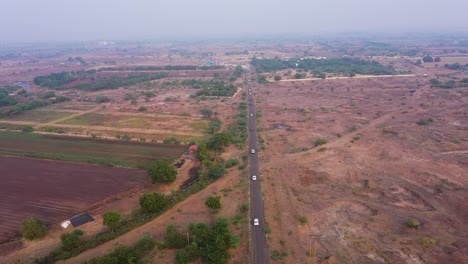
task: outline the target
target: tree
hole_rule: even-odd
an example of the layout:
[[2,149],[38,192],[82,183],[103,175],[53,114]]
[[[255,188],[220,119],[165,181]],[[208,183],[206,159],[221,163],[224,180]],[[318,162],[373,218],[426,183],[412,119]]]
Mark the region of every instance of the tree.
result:
[[429,55],[425,55],[427,56],[424,56],[422,60],[426,63],[427,62],[432,62],[435,60]]
[[187,244],[187,240],[185,236],[181,233],[176,230],[174,225],[172,224],[171,224],[166,227],[166,229],[165,246],[169,248],[184,248]]
[[416,63],[417,65],[421,65],[422,63],[422,62],[419,58]]
[[440,57],[436,57],[434,60],[434,62],[441,62],[441,58]]
[[176,179],[177,173],[177,171],[175,167],[170,164],[166,162],[161,160],[157,160],[156,162],[152,164],[150,168],[148,170],[148,174],[152,179],[154,183],[160,182],[161,183],[168,183],[172,182]]
[[44,222],[43,222],[37,218],[31,217],[33,218],[28,218],[23,221],[21,225],[21,232],[22,236],[26,239],[31,240],[42,238],[47,234],[47,228]]
[[211,167],[208,173],[209,177],[213,179],[217,179],[223,176],[226,172],[225,168],[222,165],[218,164],[212,167]]
[[65,233],[61,235],[62,247],[64,250],[69,251],[78,246],[80,242],[80,237],[85,233],[81,230],[77,229],[70,233]]
[[202,162],[207,160],[211,160],[211,155],[208,150],[207,144],[205,143],[203,143],[199,145],[197,149],[196,156],[197,159]]
[[203,116],[203,117],[207,118],[211,118],[212,114],[212,110],[208,108],[204,108],[200,110],[200,112]]
[[230,144],[230,138],[228,134],[224,132],[220,132],[213,135],[213,139],[211,140],[210,145],[211,148],[219,151]]
[[185,250],[180,250],[182,251],[177,251],[176,253],[175,260],[175,264],[186,264],[188,262],[187,258],[187,254]]
[[103,224],[107,226],[112,229],[118,226],[120,222],[120,219],[121,217],[119,213],[115,211],[109,211],[103,214]]
[[157,213],[161,211],[166,205],[166,199],[164,195],[157,193],[145,193],[140,198],[140,205],[143,211],[145,211],[148,213]]
[[275,76],[274,77],[275,82],[276,81],[280,81],[281,80],[281,76],[277,75]]
[[221,201],[219,196],[211,196],[206,200],[205,205],[208,207],[212,209],[221,209]]

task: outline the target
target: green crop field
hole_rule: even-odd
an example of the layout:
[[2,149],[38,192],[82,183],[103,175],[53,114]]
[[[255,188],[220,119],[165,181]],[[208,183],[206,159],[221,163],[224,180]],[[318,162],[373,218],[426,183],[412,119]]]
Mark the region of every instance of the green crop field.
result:
[[79,162],[91,163],[112,166],[139,167],[143,167],[151,162],[159,159],[171,162],[175,160],[186,148],[181,145],[145,143],[107,140],[101,140],[86,138],[55,136],[15,132],[0,132],[0,155],[20,156]]
[[50,111],[38,109],[35,109],[30,111],[26,111],[20,114],[9,116],[11,117],[4,118],[4,120],[21,121],[31,121],[35,122],[44,123],[60,119],[73,114],[73,113],[68,112],[64,111]]

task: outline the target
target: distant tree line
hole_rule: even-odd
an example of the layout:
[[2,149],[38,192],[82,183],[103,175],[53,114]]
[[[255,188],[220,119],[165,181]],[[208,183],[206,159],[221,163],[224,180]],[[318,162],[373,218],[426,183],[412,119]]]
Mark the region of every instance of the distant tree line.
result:
[[[0,89],[0,117],[13,115],[22,113],[23,112],[51,104],[58,103],[70,100],[68,97],[62,96],[56,96],[55,92],[51,91],[40,95],[39,97],[45,100],[36,100],[26,99],[30,95],[24,90],[19,91],[16,96],[10,96],[9,93],[15,90],[11,87],[8,88],[2,87]],[[15,98],[19,96],[23,97],[20,102]]]
[[452,64],[445,64],[445,67],[449,69],[453,70],[468,71],[468,63],[464,65],[463,65],[459,63],[456,63]]
[[357,74],[388,75],[397,73],[393,67],[383,65],[376,61],[370,60],[364,60],[356,58],[334,58],[317,60],[319,59],[303,59],[295,58],[287,60],[282,60],[278,58],[270,59],[259,59],[255,57],[252,59],[252,63],[256,68],[257,72],[261,73],[264,72],[271,72],[290,68],[295,69],[301,69],[310,70],[317,74],[325,72],[330,73],[346,74],[351,76]]
[[225,52],[225,55],[248,55],[249,53],[249,51],[248,50],[245,50],[241,51],[237,51]]
[[168,71],[177,70],[200,70],[219,69],[223,69],[226,67],[222,66],[204,66],[182,65],[168,65],[166,66],[147,66],[125,67],[107,67],[101,68],[97,71],[160,71],[164,70]]
[[229,84],[224,81],[217,78],[207,80],[201,80],[193,79],[185,80],[181,82],[182,85],[197,89],[202,89],[195,93],[192,97],[207,96],[230,96],[234,95],[237,89],[233,84]]
[[34,77],[34,83],[43,87],[46,87],[55,88],[71,82],[76,80],[78,78],[77,74],[69,72],[63,72],[59,73],[52,73],[48,75]]
[[130,74],[126,76],[122,77],[112,77],[108,79],[100,79],[95,81],[91,83],[85,83],[76,85],[71,88],[73,88],[88,91],[96,91],[106,89],[116,89],[120,87],[134,85],[139,83],[153,80],[160,79],[167,77],[167,73],[159,72],[160,73],[144,74]]

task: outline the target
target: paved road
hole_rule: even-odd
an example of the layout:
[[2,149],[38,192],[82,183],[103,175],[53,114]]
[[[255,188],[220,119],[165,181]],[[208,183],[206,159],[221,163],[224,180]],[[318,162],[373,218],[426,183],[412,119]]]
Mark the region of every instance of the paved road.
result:
[[[250,153],[250,180],[250,205],[251,233],[251,243],[252,247],[251,264],[265,264],[269,263],[269,259],[266,242],[265,227],[265,218],[263,196],[261,186],[261,179],[259,171],[259,165],[257,153],[258,148],[257,143],[257,134],[255,118],[255,107],[252,86],[250,76],[250,72],[247,73],[248,87],[249,88],[248,95],[248,114],[249,122],[248,120],[249,138],[249,153],[253,149],[255,150],[255,154]],[[260,225],[253,225],[254,219],[258,219]],[[257,180],[252,180],[252,175],[256,175]]]

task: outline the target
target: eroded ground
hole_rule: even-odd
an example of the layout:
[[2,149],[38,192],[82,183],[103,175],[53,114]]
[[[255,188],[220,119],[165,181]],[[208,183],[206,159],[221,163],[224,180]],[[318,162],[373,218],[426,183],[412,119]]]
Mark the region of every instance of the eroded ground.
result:
[[[355,79],[308,81],[291,83],[279,82],[256,88],[256,99],[262,111],[260,126],[264,129],[260,134],[266,141],[266,150],[261,152],[263,185],[266,202],[267,221],[272,231],[268,236],[269,249],[284,252],[283,263],[311,263],[331,257],[341,263],[461,263],[466,261],[467,208],[468,134],[467,90],[431,88],[427,77],[393,77],[382,79]],[[418,229],[411,229],[404,223],[412,217],[422,223]],[[316,139],[325,138],[328,143],[315,146]]]

